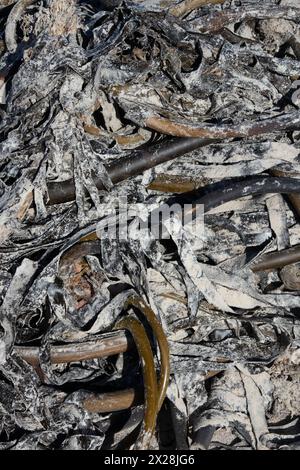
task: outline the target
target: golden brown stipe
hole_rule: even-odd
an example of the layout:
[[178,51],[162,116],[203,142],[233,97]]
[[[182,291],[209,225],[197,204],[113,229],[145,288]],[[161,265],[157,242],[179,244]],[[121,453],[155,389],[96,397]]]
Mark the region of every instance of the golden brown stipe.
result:
[[298,112],[292,112],[284,115],[280,115],[258,121],[247,121],[237,125],[217,125],[206,123],[197,126],[193,126],[184,124],[180,124],[165,118],[158,116],[151,116],[145,120],[145,126],[161,133],[179,137],[185,137],[209,139],[219,139],[248,137],[262,135],[267,133],[281,131],[299,127],[300,121],[300,117]]
[[[69,363],[111,356],[125,352],[130,348],[132,344],[129,338],[125,334],[120,331],[106,334],[99,338],[91,341],[79,343],[73,343],[61,345],[52,345],[50,348],[50,359],[52,364]],[[36,369],[39,365],[39,347],[15,346],[13,350]]]
[[[30,191],[25,194],[25,195],[21,200],[19,205],[19,209],[17,213],[17,216],[18,220],[23,221],[27,213],[27,212],[31,205],[33,201],[33,191]],[[0,84],[0,89],[1,87],[1,82]]]
[[197,189],[205,183],[207,182],[202,179],[194,179],[175,175],[159,174],[147,187],[147,189],[163,192],[174,193],[180,193],[189,192],[193,191]]
[[[135,145],[143,143],[145,141],[145,137],[137,133],[133,135],[119,135],[115,133],[112,133],[111,136],[118,144],[122,146],[131,145]],[[83,127],[85,132],[91,135],[98,137],[105,134],[104,133],[104,132],[99,129],[100,128],[90,124],[84,123]]]
[[[156,426],[157,410],[157,402],[158,396],[156,375],[153,355],[150,343],[143,326],[137,319],[132,316],[127,316],[117,322],[114,329],[122,329],[127,330],[131,333],[137,348],[141,360],[144,383],[145,406],[144,417],[144,433],[141,437],[142,441],[144,435],[146,437],[146,441],[151,438]],[[147,445],[145,441],[143,445]]]
[[109,392],[100,394],[93,394],[87,398],[83,400],[83,405],[85,409],[89,412],[94,413],[105,413],[125,410],[140,403],[141,403],[141,394],[136,390],[131,388],[125,390],[113,392]]
[[116,141],[119,145],[133,145],[142,144],[145,140],[145,139],[142,135],[138,134],[130,135],[120,135],[114,134],[114,137]]
[[81,238],[80,237],[80,242],[89,241],[94,241],[99,240],[99,238],[96,232],[94,232],[96,231],[92,232],[86,235]]
[[[138,297],[132,297],[126,301],[127,306],[131,305],[134,306],[141,311],[149,323],[156,337],[160,351],[161,361],[161,370],[158,388],[158,412],[160,409],[165,397],[169,381],[170,371],[169,346],[163,329],[152,309],[144,303],[142,299]],[[63,256],[61,260],[61,265],[66,264],[71,264],[77,259],[90,253],[94,252],[95,249],[99,249],[98,244],[99,240],[96,232],[93,232],[80,239],[81,243],[79,243],[70,248]]]
[[132,296],[127,300],[127,304],[135,307],[142,312],[152,329],[158,343],[160,354],[161,367],[160,374],[160,378],[158,384],[158,400],[157,413],[160,410],[166,395],[167,389],[169,383],[170,375],[170,358],[169,347],[167,339],[163,329],[155,314],[151,308],[144,303],[142,299],[136,296]]
[[251,268],[253,272],[255,272],[278,269],[288,265],[296,263],[300,261],[300,244],[293,247],[279,252],[268,253],[264,255],[259,259],[255,263]]

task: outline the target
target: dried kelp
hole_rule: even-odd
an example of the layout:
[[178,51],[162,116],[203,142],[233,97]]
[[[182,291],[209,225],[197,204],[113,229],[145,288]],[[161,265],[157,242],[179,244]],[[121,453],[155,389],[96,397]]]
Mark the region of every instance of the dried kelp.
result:
[[[0,1],[0,449],[122,449],[126,448],[183,449],[299,449],[299,356],[300,334],[299,307],[300,73],[300,9],[297,0],[161,0],[13,0]],[[174,213],[153,227],[146,224],[166,203],[205,205],[199,214],[195,205],[189,208],[199,223],[197,232]],[[125,231],[125,237],[112,236],[112,226]],[[125,220],[120,203],[126,199],[129,210]],[[168,237],[156,237],[157,230]]]

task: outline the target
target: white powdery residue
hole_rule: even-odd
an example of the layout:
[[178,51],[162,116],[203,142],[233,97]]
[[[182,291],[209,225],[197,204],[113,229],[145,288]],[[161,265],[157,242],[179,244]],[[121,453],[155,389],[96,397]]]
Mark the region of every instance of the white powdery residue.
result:
[[121,311],[128,297],[134,293],[132,290],[129,290],[120,294],[119,294],[101,310],[101,312],[98,316],[93,325],[88,331],[86,332],[90,334],[94,334],[112,327],[113,323],[115,322]]
[[195,165],[193,170],[197,172],[202,177],[210,179],[220,179],[236,177],[242,177],[259,174],[273,167],[282,163],[283,159],[266,158],[262,159],[256,159],[251,161],[235,163],[223,165],[212,165],[208,167],[204,165]]
[[213,281],[208,278],[203,271],[201,264],[197,260],[197,258],[190,243],[187,239],[187,233],[184,232],[181,224],[177,217],[175,217],[171,220],[165,221],[164,223],[167,229],[177,246],[183,264],[188,274],[195,285],[204,296],[206,300],[220,310],[233,313],[232,309],[228,305],[219,292]]
[[290,360],[292,364],[296,365],[300,365],[300,349],[298,349],[296,350],[291,353]]
[[253,200],[252,196],[246,196],[245,198],[239,199],[232,201],[227,202],[215,208],[211,209],[205,213],[210,215],[215,214],[229,212],[233,211],[238,212],[252,212],[256,209],[253,205]]
[[219,285],[218,287],[218,291],[222,296],[223,298],[231,307],[247,309],[251,309],[255,308],[259,306],[263,306],[266,304],[258,300],[245,293],[235,290]]
[[296,148],[292,145],[286,143],[280,142],[273,142],[271,145],[270,149],[266,152],[266,158],[270,158],[276,160],[280,160],[284,161],[291,162],[297,158],[300,152],[299,149]]
[[291,7],[298,8],[299,8],[299,0],[282,0],[281,2],[281,6]]
[[1,81],[1,78],[0,81],[0,104],[5,104],[6,102],[6,84]]
[[119,131],[122,127],[122,123],[121,122],[117,116],[115,108],[112,103],[109,102],[106,97],[104,93],[102,93],[99,98],[98,97],[100,103],[101,103],[103,116],[106,126],[111,132],[115,132]]
[[280,194],[276,194],[267,199],[266,204],[268,209],[270,222],[271,227],[274,232],[276,236],[277,245],[278,251],[287,248],[290,244],[285,207],[285,203],[282,196]]
[[8,289],[4,300],[2,306],[3,310],[7,309],[11,309],[15,306],[21,301],[24,290],[28,282],[33,275],[36,270],[38,263],[25,258],[17,269]]
[[257,385],[251,375],[247,373],[242,366],[238,366],[242,373],[242,378],[244,385],[246,394],[248,411],[256,441],[256,450],[266,450],[266,446],[261,442],[261,438],[268,433],[268,427],[265,414],[265,410],[263,398]]
[[172,381],[169,385],[167,392],[167,397],[175,404],[176,408],[180,411],[185,415],[187,414],[186,406],[177,384]]
[[189,336],[189,332],[188,334],[187,330],[182,329],[180,330],[179,330],[169,336],[169,341],[177,342],[181,341]]
[[5,242],[13,231],[11,227],[6,226],[7,219],[3,213],[1,217],[0,215],[0,244],[4,242]]
[[142,180],[141,184],[146,187],[147,186],[155,179],[156,171],[156,169],[154,168],[145,171],[142,176]]
[[289,228],[289,235],[291,246],[297,245],[300,244],[300,228],[299,224],[297,224],[294,226]]
[[5,363],[6,359],[6,346],[4,341],[2,340],[0,340],[0,365],[3,365]]
[[2,156],[5,157],[3,156],[7,154],[11,154],[16,150],[17,150],[20,144],[19,139],[17,132],[18,131],[11,131],[9,135],[6,140],[4,140],[1,144]]

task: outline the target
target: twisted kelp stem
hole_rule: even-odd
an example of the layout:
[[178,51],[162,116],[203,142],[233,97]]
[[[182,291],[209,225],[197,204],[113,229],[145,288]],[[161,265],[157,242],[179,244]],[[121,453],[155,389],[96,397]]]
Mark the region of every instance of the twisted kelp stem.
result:
[[157,414],[157,402],[158,398],[157,383],[154,361],[153,355],[150,343],[143,326],[137,319],[132,316],[127,316],[118,321],[115,326],[115,329],[123,329],[127,330],[131,333],[137,348],[142,364],[142,368],[144,383],[145,406],[144,417],[144,427],[143,434],[140,436],[145,446],[151,437],[155,429]]
[[[160,164],[174,159],[194,150],[210,144],[215,143],[222,139],[241,138],[257,136],[269,133],[292,129],[296,129],[300,127],[300,114],[298,111],[292,113],[280,115],[258,121],[244,123],[238,126],[205,124],[195,127],[175,123],[164,118],[156,117],[146,118],[145,125],[161,133],[179,137],[170,141],[157,144],[150,148],[137,150],[120,160],[114,161],[107,165],[106,169],[111,181],[115,184],[137,175]],[[76,196],[75,185],[73,179],[61,182],[49,182],[47,186],[48,194],[48,204],[58,204],[74,200]],[[100,190],[105,189],[101,178],[94,177],[95,186]]]
[[170,373],[170,358],[169,347],[167,339],[164,331],[161,325],[152,309],[144,303],[142,299],[136,296],[133,296],[128,299],[126,303],[137,308],[137,309],[141,311],[149,323],[154,333],[159,346],[160,354],[161,367],[160,374],[160,378],[158,384],[158,412],[160,410],[166,395],[167,389],[169,383]]

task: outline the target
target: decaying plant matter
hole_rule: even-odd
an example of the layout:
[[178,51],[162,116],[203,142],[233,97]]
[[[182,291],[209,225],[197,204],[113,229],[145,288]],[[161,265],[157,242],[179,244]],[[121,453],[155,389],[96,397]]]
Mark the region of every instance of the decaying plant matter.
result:
[[[0,0],[0,449],[259,449],[291,449],[300,447],[299,359],[300,355],[299,287],[300,239],[299,213],[300,171],[300,9],[298,0],[109,0]],[[161,233],[169,238],[155,237],[150,225],[140,225],[159,212],[164,203],[193,204],[189,210],[205,224],[196,232],[175,214],[159,221]],[[126,227],[127,237],[111,237],[110,226]],[[125,224],[119,202],[125,198],[131,207]],[[204,214],[197,212],[195,204],[204,204]]]

